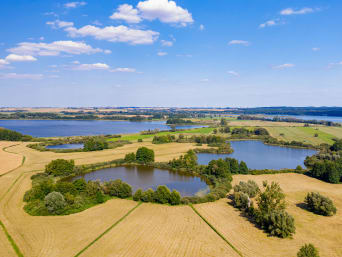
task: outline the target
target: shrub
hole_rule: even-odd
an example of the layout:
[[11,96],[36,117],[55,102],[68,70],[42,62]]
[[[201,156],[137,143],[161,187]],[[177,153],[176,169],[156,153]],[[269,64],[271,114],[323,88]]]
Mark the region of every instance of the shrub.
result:
[[309,210],[317,214],[323,215],[326,216],[331,216],[335,214],[336,214],[336,208],[333,203],[332,200],[327,197],[323,196],[319,193],[311,192],[312,193],[308,193],[305,199],[305,203],[306,203]]
[[249,197],[246,193],[242,192],[235,192],[233,196],[234,198],[234,199],[233,203],[236,208],[244,210],[248,209],[250,206],[250,201]]
[[214,177],[228,178],[232,178],[229,170],[229,166],[227,162],[221,159],[217,159],[219,160],[211,160],[206,168],[206,174],[216,176]]
[[129,153],[125,155],[124,161],[129,163],[134,162],[136,161],[136,157],[135,153]]
[[136,201],[141,201],[143,193],[142,189],[138,189],[138,191],[137,189],[133,196],[133,200]]
[[71,205],[74,204],[75,198],[76,197],[72,194],[68,192],[64,195],[64,197],[67,203]]
[[170,204],[173,205],[179,205],[181,201],[181,196],[179,192],[175,190],[174,189],[171,193],[170,198]]
[[242,174],[248,174],[249,172],[248,168],[245,162],[243,161],[241,161],[239,165],[239,173]]
[[73,183],[75,187],[78,192],[82,192],[86,191],[87,183],[85,179],[83,178],[79,179],[78,179],[74,181],[73,182]]
[[91,197],[95,197],[97,192],[102,190],[101,186],[99,181],[88,181],[87,185],[86,186],[86,191],[87,195]]
[[138,139],[138,142],[143,142],[143,139],[139,138],[141,139]]
[[45,170],[46,173],[51,174],[55,176],[67,175],[73,173],[75,165],[73,160],[56,159],[56,160],[51,161],[50,163],[46,165]]
[[66,205],[66,202],[63,195],[61,193],[57,192],[51,192],[44,198],[44,202],[47,209],[50,213],[55,214],[59,214],[62,212]]
[[155,202],[157,202],[163,204],[169,203],[171,195],[171,193],[169,189],[165,186],[158,186],[156,191],[154,193],[154,198]]
[[127,198],[131,196],[132,196],[132,189],[130,185],[124,182],[123,183],[120,179],[116,179],[118,180],[110,181],[105,183],[105,192],[112,196],[115,196],[121,198]]
[[285,201],[285,195],[277,182],[272,182],[270,186],[266,181],[263,182],[264,191],[258,195],[257,200],[258,205],[260,212],[261,210],[262,215],[266,215],[272,212],[277,211],[282,211],[284,210],[286,206]]
[[95,198],[97,203],[103,203],[104,201],[104,196],[102,192],[103,191],[97,191],[96,196]]
[[264,223],[264,225],[266,229],[271,235],[276,236],[283,238],[289,237],[296,232],[295,231],[294,218],[286,212],[284,211],[273,211],[265,218]]
[[145,147],[139,147],[136,153],[136,160],[142,163],[147,163],[154,162],[154,151]]
[[298,257],[319,257],[319,253],[317,249],[311,244],[304,244],[306,245],[302,246],[300,250],[298,251],[297,256]]
[[239,182],[239,184],[234,186],[234,192],[242,192],[246,194],[250,197],[252,198],[256,196],[260,191],[259,187],[258,186],[255,181],[250,180],[249,179],[247,183],[242,181]]
[[84,143],[83,151],[95,151],[99,150],[108,149],[108,144],[104,139],[98,138],[88,138]]
[[75,195],[77,194],[77,190],[74,184],[70,182],[68,182],[58,181],[55,186],[55,191],[58,192],[62,193],[65,196],[66,193],[71,193],[69,194]]
[[153,202],[154,200],[154,193],[153,189],[150,188],[148,189],[147,190],[143,192],[141,199],[144,202]]

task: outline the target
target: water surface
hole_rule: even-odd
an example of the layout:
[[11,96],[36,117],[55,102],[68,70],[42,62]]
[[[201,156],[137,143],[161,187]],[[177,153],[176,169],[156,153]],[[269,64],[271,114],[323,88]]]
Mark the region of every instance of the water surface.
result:
[[247,163],[248,168],[253,169],[283,169],[287,168],[294,169],[300,164],[304,169],[304,161],[306,156],[310,156],[316,153],[316,150],[294,148],[266,145],[263,142],[254,140],[249,140],[245,141],[231,141],[231,145],[234,150],[233,154],[218,154],[198,153],[198,164],[208,164],[208,162],[214,159],[225,158],[229,157],[234,158],[240,161],[242,160]]
[[45,147],[48,149],[78,149],[83,148],[84,144],[62,144],[60,145],[49,145]]
[[122,166],[120,167],[108,168],[95,171],[72,179],[73,180],[83,177],[86,181],[95,180],[99,180],[102,182],[112,180],[119,179],[131,185],[133,189],[133,192],[140,188],[144,190],[151,188],[155,190],[158,185],[166,185],[171,191],[174,189],[180,192],[181,196],[190,196],[195,195],[198,193],[203,193],[208,191],[209,189],[208,185],[200,178],[194,176],[171,171],[148,167],[140,166]]
[[[23,134],[30,135],[36,137],[49,137],[72,136],[102,135],[111,134],[122,134],[137,133],[143,131],[156,129],[163,130],[169,130],[170,126],[166,125],[164,121],[147,121],[141,122],[119,121],[107,121],[93,120],[89,121],[77,120],[0,120],[0,126],[9,129],[14,130]],[[177,129],[183,129],[203,127],[198,125],[188,125],[184,126],[176,126]]]

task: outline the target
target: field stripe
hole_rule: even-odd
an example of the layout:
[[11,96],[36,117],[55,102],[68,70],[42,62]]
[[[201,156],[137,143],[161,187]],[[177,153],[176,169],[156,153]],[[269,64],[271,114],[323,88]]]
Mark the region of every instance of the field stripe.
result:
[[207,225],[218,235],[233,249],[236,253],[242,257],[243,257],[242,253],[231,243],[219,232],[215,229],[215,227],[206,220],[195,208],[191,203],[190,206],[193,210]]
[[[1,177],[14,171],[19,168],[23,166],[26,159],[26,156],[22,155],[22,161],[20,165],[17,167],[7,172],[0,175],[0,177]],[[20,155],[22,154],[20,154],[13,152],[8,151],[7,148],[13,147],[21,144],[16,144],[14,145],[13,145],[2,148],[3,151],[9,153]]]
[[9,241],[12,246],[18,257],[24,257],[24,256],[21,252],[19,248],[16,244],[13,239],[10,235],[2,222],[0,220],[0,226],[1,226]]
[[126,218],[126,217],[136,209],[143,203],[141,202],[138,203],[138,204],[129,211],[122,217],[112,225],[108,228],[90,243],[73,257],[77,257],[79,256],[95,243],[106,234],[113,228]]

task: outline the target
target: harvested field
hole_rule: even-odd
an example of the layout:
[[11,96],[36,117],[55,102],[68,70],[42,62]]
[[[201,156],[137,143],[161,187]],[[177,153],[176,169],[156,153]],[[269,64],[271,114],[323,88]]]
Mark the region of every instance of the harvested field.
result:
[[342,127],[329,127],[325,126],[323,127],[319,127],[319,130],[332,135],[337,138],[338,138],[342,139]]
[[278,174],[274,175],[261,175],[257,176],[247,175],[240,175],[234,176],[234,184],[240,181],[255,180],[260,186],[264,180],[279,182],[286,195],[288,206],[287,211],[295,218],[296,232],[293,239],[282,239],[269,236],[241,215],[240,211],[234,208],[229,204],[230,200],[224,199],[216,202],[196,205],[197,210],[219,231],[245,256],[295,256],[300,247],[306,243],[312,243],[320,250],[320,256],[332,257],[333,256],[342,256],[342,238],[340,235],[342,228],[342,212],[338,211],[337,215],[330,217],[326,217],[314,214],[297,206],[302,203],[307,192],[317,191],[331,198],[334,202],[338,210],[342,209],[342,185],[335,185],[326,183],[303,175],[295,174]]
[[151,204],[142,204],[124,220],[82,254],[81,256],[141,256],[151,257],[158,256],[240,256],[226,243],[188,206],[182,206],[174,207]]
[[5,234],[5,233],[1,227],[0,228],[0,256],[4,257],[11,256],[16,256],[16,254],[7,238]]
[[250,120],[236,120],[232,121],[229,121],[229,126],[239,126],[237,127],[244,126],[248,126],[253,127],[257,126],[262,127],[295,127],[304,126],[304,123],[300,123],[282,122],[274,122],[268,121]]
[[12,153],[10,153],[11,149],[12,148],[10,147],[21,143],[13,142],[0,141],[0,176],[16,168],[21,165],[23,157],[23,156],[18,154]]

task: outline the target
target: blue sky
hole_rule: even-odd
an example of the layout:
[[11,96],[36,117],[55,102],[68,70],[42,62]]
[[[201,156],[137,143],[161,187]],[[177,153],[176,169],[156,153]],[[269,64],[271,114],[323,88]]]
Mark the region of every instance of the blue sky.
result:
[[249,0],[152,0],[130,1],[88,0],[80,1],[12,0],[1,1],[0,60],[0,106],[214,106],[250,107],[255,106],[341,106],[342,86],[342,21],[341,16],[342,4],[341,0],[265,0],[261,1]]

